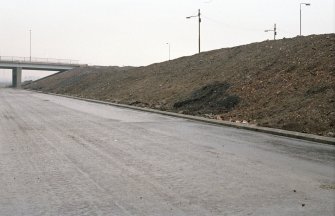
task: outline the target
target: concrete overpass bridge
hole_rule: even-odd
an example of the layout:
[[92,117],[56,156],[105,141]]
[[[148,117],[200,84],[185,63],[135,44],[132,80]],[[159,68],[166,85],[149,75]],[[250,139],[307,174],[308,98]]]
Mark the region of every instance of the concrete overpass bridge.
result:
[[53,71],[57,71],[61,72],[69,70],[77,67],[86,66],[86,65],[79,64],[79,61],[75,60],[62,59],[40,58],[20,57],[4,56],[0,56],[0,69],[12,69],[12,86],[16,88],[21,87],[22,74],[22,70],[34,70]]

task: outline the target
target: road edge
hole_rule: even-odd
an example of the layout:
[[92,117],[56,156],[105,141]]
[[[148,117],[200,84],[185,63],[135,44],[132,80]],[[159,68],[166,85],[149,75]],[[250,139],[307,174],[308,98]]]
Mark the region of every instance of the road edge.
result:
[[79,97],[67,95],[59,94],[28,89],[21,89],[24,90],[39,93],[63,97],[85,101],[90,102],[108,105],[118,107],[147,112],[165,115],[180,118],[202,122],[222,126],[232,127],[235,128],[248,130],[276,135],[281,136],[298,139],[315,142],[326,144],[335,145],[335,138],[320,136],[316,135],[297,132],[273,128],[262,127],[254,125],[250,125],[220,120],[209,119],[202,117],[188,115],[170,112],[158,110],[147,108],[138,107],[129,105],[115,103],[98,100]]

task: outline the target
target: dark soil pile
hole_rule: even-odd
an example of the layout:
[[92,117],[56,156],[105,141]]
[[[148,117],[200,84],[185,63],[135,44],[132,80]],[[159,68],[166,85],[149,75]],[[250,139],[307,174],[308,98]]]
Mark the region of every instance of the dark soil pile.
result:
[[234,121],[240,121],[244,120],[258,125],[328,136],[334,136],[335,130],[335,34],[327,34],[264,42],[206,52],[192,56],[155,64],[144,67],[85,67],[58,74],[26,85],[25,88],[102,100],[189,114]]
[[176,110],[180,110],[186,113],[195,114],[195,113],[199,114],[218,113],[225,113],[230,111],[239,103],[240,99],[237,95],[231,95],[226,91],[230,88],[230,84],[226,83],[216,83],[214,84],[207,85],[198,90],[194,91],[187,99],[179,102],[176,102],[173,106]]

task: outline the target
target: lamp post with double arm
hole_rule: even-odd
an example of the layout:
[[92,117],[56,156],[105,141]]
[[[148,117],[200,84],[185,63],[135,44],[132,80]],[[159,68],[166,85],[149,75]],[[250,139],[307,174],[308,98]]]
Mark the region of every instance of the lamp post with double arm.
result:
[[197,25],[199,25],[198,29],[199,27],[198,38],[198,44],[199,54],[201,51],[201,13],[199,8],[198,13],[198,15],[185,17],[188,19],[195,17],[198,17],[199,24]]

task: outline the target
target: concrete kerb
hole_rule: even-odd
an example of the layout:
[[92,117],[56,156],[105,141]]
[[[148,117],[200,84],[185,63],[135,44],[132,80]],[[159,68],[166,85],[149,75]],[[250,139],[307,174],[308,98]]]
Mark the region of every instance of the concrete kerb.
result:
[[129,105],[113,103],[109,102],[91,99],[84,98],[73,96],[58,94],[39,91],[26,89],[28,91],[57,96],[80,100],[90,102],[108,105],[118,107],[136,110],[148,112],[165,115],[174,117],[187,119],[190,120],[203,122],[211,124],[231,127],[259,132],[293,138],[322,143],[325,144],[335,145],[335,138],[319,136],[318,135],[308,134],[298,132],[288,131],[280,129],[262,127],[253,125],[249,125],[219,120],[208,119],[203,117],[194,116],[164,111],[147,108],[143,108]]

